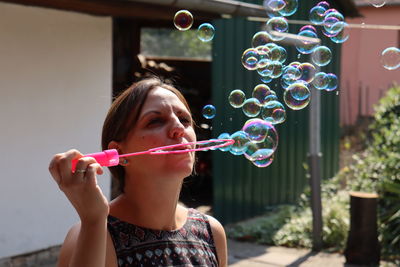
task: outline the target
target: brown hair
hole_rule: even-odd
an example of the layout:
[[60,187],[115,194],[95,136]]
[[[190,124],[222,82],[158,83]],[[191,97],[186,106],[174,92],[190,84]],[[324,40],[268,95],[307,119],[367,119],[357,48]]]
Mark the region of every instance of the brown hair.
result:
[[[127,137],[129,132],[136,124],[144,104],[150,91],[157,87],[161,87],[174,93],[182,102],[191,114],[190,108],[186,100],[180,91],[173,86],[163,81],[157,77],[149,77],[133,84],[119,95],[113,102],[109,110],[103,125],[102,134],[102,149],[104,150],[108,149],[108,146],[111,141],[121,142]],[[108,167],[113,177],[118,180],[120,193],[124,191],[125,179],[125,172],[122,166],[118,165],[113,167]]]

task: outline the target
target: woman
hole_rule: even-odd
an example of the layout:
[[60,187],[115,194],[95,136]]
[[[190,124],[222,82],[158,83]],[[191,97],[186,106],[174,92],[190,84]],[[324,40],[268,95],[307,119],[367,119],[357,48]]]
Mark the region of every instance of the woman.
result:
[[[59,259],[59,266],[206,266],[227,266],[227,253],[225,232],[221,224],[215,219],[200,213],[193,209],[188,209],[178,204],[178,200],[183,180],[192,173],[195,158],[194,153],[169,154],[165,155],[144,155],[121,159],[120,165],[110,168],[113,177],[118,179],[122,193],[109,204],[97,183],[96,176],[103,173],[102,168],[93,158],[85,157],[77,150],[72,150],[54,156],[49,167],[49,171],[76,210],[81,221],[70,229],[62,246]],[[187,102],[178,90],[156,78],[149,78],[134,84],[120,95],[113,103],[103,124],[102,149],[117,149],[120,154],[146,150],[155,147],[196,141],[192,117]],[[74,174],[71,170],[72,159],[79,159]]]

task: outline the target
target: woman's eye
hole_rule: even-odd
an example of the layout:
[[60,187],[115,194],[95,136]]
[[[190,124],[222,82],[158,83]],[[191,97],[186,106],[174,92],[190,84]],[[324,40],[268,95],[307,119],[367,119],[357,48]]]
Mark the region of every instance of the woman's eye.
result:
[[191,123],[191,119],[190,119],[186,117],[181,117],[180,119],[181,123],[186,124],[190,124]]
[[149,126],[162,123],[163,122],[161,118],[153,118],[155,119],[151,119],[148,123],[148,127]]

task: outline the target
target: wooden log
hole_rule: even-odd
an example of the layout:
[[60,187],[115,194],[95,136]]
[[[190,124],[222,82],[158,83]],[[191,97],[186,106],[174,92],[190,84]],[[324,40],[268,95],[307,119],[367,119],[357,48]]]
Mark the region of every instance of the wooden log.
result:
[[377,205],[378,195],[373,193],[355,192],[350,192],[350,228],[345,253],[346,263],[350,264],[365,265],[371,266],[372,265],[379,265],[380,259],[380,245],[378,240],[377,225]]

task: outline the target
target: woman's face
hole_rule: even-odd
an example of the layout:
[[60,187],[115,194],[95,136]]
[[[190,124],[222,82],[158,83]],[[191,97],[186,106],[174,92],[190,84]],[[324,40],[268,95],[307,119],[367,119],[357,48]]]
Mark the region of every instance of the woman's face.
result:
[[[144,151],[156,147],[197,141],[193,126],[192,118],[190,113],[185,106],[174,93],[161,87],[157,87],[150,91],[144,104],[135,127],[131,130],[126,139],[120,146],[121,152],[128,153],[139,151]],[[190,153],[173,154],[159,155],[148,155],[136,156],[129,158],[129,166],[126,166],[126,172],[133,171],[133,174],[146,174],[159,175],[183,178],[190,175],[193,169],[195,153]]]

